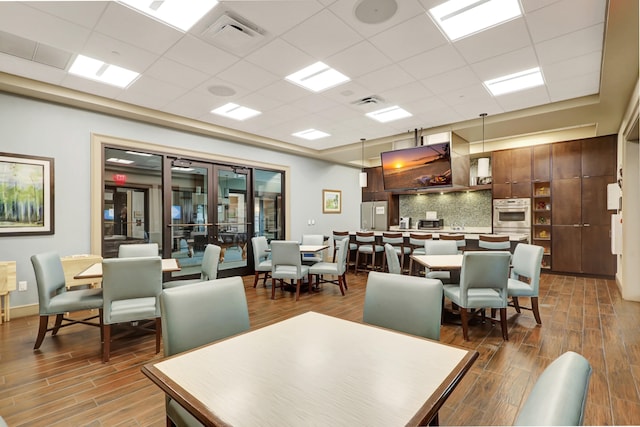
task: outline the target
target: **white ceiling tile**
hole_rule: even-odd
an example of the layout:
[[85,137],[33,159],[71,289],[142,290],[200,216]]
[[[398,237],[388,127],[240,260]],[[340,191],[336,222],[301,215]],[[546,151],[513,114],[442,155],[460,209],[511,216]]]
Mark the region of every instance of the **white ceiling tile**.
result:
[[482,82],[470,68],[466,66],[421,80],[421,83],[432,92],[435,94],[439,94],[448,92],[469,86],[481,84]]
[[262,87],[273,83],[281,78],[281,77],[267,71],[247,61],[242,60],[235,63],[225,70],[217,74],[217,77],[235,84],[250,90],[257,90]]
[[592,94],[598,93],[600,78],[600,73],[596,73],[594,72],[574,77],[564,80],[556,80],[548,83],[548,89],[550,94],[551,102],[555,102]]
[[465,38],[455,42],[454,45],[469,65],[486,59],[504,54],[527,46],[531,43],[528,31],[525,22],[523,18],[518,18]]
[[19,75],[23,76],[27,78],[52,84],[61,85],[67,74],[66,71],[24,59],[11,55],[0,53],[0,71],[10,74]]
[[416,100],[430,97],[434,94],[419,82],[413,81],[405,85],[391,88],[387,90],[380,92],[379,95],[388,102],[394,104],[401,104],[403,105]]
[[171,113],[187,117],[198,118],[210,112],[216,103],[220,103],[220,98],[217,98],[212,95],[208,95],[202,92],[192,91],[184,94],[166,106],[165,110]]
[[372,71],[377,70],[392,64],[391,60],[384,55],[368,41],[362,41],[328,58],[324,61],[327,65],[331,66],[351,78],[359,77]]
[[587,1],[579,0],[563,0],[550,4],[546,7],[538,9],[525,16],[534,44],[542,41],[551,39],[559,36],[604,22],[604,17],[606,8],[607,0],[591,0]]
[[411,75],[410,75],[397,65],[391,65],[381,69],[366,74],[359,77],[359,83],[373,91],[380,92],[391,89],[395,87],[402,86],[414,81]]
[[399,65],[416,79],[424,79],[452,70],[457,69],[465,65],[464,59],[460,55],[451,45],[448,44],[423,53],[400,62]]
[[107,63],[120,66],[136,72],[142,73],[158,59],[158,55],[149,51],[140,48],[97,32],[93,32],[82,49],[76,52],[102,61]]
[[448,44],[447,40],[443,35],[435,26],[432,21],[425,13],[421,13],[413,18],[372,37],[371,40],[377,47],[381,51],[390,58],[397,62],[417,55],[423,52]]
[[88,79],[83,78],[67,73],[63,80],[61,81],[61,85],[72,89],[112,99],[116,99],[118,95],[122,92],[121,88],[103,83]]
[[162,54],[178,41],[183,35],[183,33],[154,19],[115,2],[111,2],[105,11],[102,17],[96,26],[94,30],[111,37],[120,40],[151,52]]
[[130,103],[135,100],[137,104],[150,108],[156,109],[160,109],[170,101],[177,99],[183,93],[183,89],[178,86],[152,78],[148,76],[141,76],[118,95],[117,99],[126,102]]
[[532,88],[495,97],[496,101],[504,111],[512,111],[542,105],[551,102],[551,100],[546,86],[541,86]]
[[93,29],[111,1],[94,1],[32,1],[27,4],[32,7],[67,21],[89,29]]
[[304,22],[304,25],[299,25],[281,36],[282,38],[291,44],[306,52],[317,60],[322,60],[359,42],[362,41],[362,37],[329,11],[323,10]]
[[240,58],[190,35],[186,35],[167,51],[165,55],[168,58],[183,64],[187,64],[192,68],[213,75],[229,67],[240,60]]
[[246,56],[245,59],[276,75],[284,77],[305,67],[315,62],[313,58],[302,51],[283,40],[278,38],[267,44],[257,51]]
[[559,80],[563,81],[570,78],[580,76],[586,74],[599,73],[600,68],[601,54],[600,52],[592,52],[592,53],[578,57],[572,58],[543,67],[543,74],[545,78],[551,81]]
[[306,96],[308,96],[309,92],[301,87],[284,80],[278,80],[272,84],[264,87],[255,92],[265,96],[270,97],[283,103],[289,103]]
[[471,65],[472,70],[477,74],[478,78],[484,81],[495,78],[500,77],[539,66],[535,53],[532,47],[528,47],[482,61]]
[[543,66],[563,61],[569,57],[580,56],[594,52],[601,52],[603,43],[604,33],[604,24],[599,24],[562,36],[536,44],[535,49],[540,62]]
[[233,97],[233,101],[241,105],[250,107],[259,111],[263,112],[267,112],[284,104],[282,102],[278,101],[270,97],[265,96],[257,92],[253,92],[241,97]]

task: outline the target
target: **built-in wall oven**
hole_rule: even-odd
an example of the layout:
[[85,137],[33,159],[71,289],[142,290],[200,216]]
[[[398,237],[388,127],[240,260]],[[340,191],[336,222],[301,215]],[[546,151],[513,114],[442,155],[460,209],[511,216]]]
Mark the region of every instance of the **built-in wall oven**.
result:
[[493,199],[493,232],[497,234],[527,234],[530,242],[531,222],[531,199],[527,198],[516,198],[512,199]]

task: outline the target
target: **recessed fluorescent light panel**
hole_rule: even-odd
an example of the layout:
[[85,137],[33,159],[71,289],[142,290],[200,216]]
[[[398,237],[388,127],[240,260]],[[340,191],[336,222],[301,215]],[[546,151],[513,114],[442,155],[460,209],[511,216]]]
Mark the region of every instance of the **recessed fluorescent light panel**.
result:
[[313,129],[309,129],[302,131],[292,134],[294,136],[305,139],[310,140],[314,140],[330,136],[330,134],[326,133],[325,132]]
[[497,25],[522,15],[519,2],[518,0],[450,0],[429,10],[429,14],[436,23],[450,40],[454,41],[474,33],[476,33]]
[[241,121],[255,116],[261,114],[261,112],[247,107],[244,107],[234,103],[228,103],[224,105],[211,111],[212,113],[226,117]]
[[394,106],[368,113],[365,115],[379,122],[384,123],[412,116],[412,114],[403,109],[398,106]]
[[139,73],[120,67],[102,62],[102,61],[81,55],[78,55],[69,70],[69,73],[85,78],[116,86],[121,88],[125,88],[139,76]]
[[106,160],[108,162],[122,164],[131,164],[135,162],[131,160],[129,160],[117,158],[110,158]]
[[187,172],[195,170],[193,169],[195,168],[184,167],[180,167],[174,166],[170,168],[175,171],[180,171]]
[[120,0],[120,3],[124,4],[140,12],[174,27],[186,32],[197,22],[214,7],[219,3],[215,0]]
[[314,92],[319,92],[326,89],[337,86],[350,80],[350,78],[334,69],[321,62],[316,62],[316,63],[305,68],[286,77],[286,79],[293,83],[303,87]]
[[139,152],[133,151],[126,151],[127,154],[136,155],[136,156],[145,157],[150,157],[154,156],[152,154]]
[[530,88],[543,85],[544,81],[540,68],[536,67],[531,69],[494,79],[483,82],[485,86],[493,96],[497,96]]

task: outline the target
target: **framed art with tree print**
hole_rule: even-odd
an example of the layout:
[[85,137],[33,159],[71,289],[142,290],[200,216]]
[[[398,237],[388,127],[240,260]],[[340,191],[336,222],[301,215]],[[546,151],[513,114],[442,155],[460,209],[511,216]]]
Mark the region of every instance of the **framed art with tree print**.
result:
[[322,193],[323,213],[341,213],[341,207],[342,203],[340,190],[328,190],[324,189]]
[[39,235],[54,234],[54,159],[52,158],[3,153],[0,153],[0,236]]

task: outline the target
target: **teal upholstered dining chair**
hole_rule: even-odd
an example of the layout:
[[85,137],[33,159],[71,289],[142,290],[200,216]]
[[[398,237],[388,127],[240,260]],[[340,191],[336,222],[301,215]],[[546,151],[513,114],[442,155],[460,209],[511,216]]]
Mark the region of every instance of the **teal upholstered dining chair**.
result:
[[[165,358],[248,330],[250,326],[248,308],[242,278],[237,276],[211,280],[164,290],[160,297],[163,345]],[[198,421],[173,399],[166,398],[166,407],[167,425],[185,426],[200,425]]]
[[[400,274],[404,268],[404,261],[407,256],[411,254],[412,251],[410,245],[405,245],[403,233],[399,232],[383,232],[381,240],[382,245],[390,244],[395,252],[399,259],[400,267]],[[385,256],[383,263],[383,271],[385,270],[385,266],[387,261],[389,257]]]
[[389,273],[396,274],[402,274],[402,269],[398,253],[394,247],[389,243],[385,243],[384,246],[385,252],[385,256],[387,268]]
[[464,340],[469,340],[468,330],[469,314],[468,309],[475,309],[474,314],[483,314],[486,308],[499,309],[503,340],[508,340],[506,311],[507,303],[507,285],[511,253],[504,251],[468,251],[464,253],[459,285],[455,284],[444,285],[444,296],[459,307]]
[[[86,289],[67,291],[64,273],[60,256],[55,252],[47,252],[31,256],[31,261],[35,274],[38,293],[39,309],[39,327],[34,349],[38,349],[41,345],[47,332],[52,331],[52,336],[56,335],[60,328],[77,324],[83,324],[102,328],[103,289]],[[84,311],[97,309],[99,314],[80,319],[65,317],[65,313]],[[56,316],[54,327],[48,328],[49,319],[52,315]],[[97,321],[91,322],[92,319],[98,319]]]
[[135,257],[142,257],[159,256],[159,248],[157,243],[136,243],[134,244],[123,244],[119,246],[118,251],[118,258]]
[[295,300],[299,301],[300,288],[302,283],[302,279],[309,274],[309,266],[302,265],[300,253],[300,244],[296,241],[273,240],[271,243],[272,265],[271,277],[272,279],[272,294],[271,298],[275,299],[276,280],[280,283],[280,287],[284,288],[284,280],[288,280],[292,282],[296,281],[296,293]]
[[261,273],[263,276],[263,286],[266,286],[266,281],[271,275],[272,264],[268,250],[269,248],[268,242],[265,236],[257,236],[251,238],[254,263],[254,282],[253,287],[256,287]]
[[[338,250],[336,262],[322,262],[316,263],[309,267],[309,277],[314,278],[316,284],[325,283],[333,283],[338,285],[343,296],[345,295],[344,289],[347,288],[346,273],[347,268],[348,246],[349,242],[348,239],[343,239],[338,241],[336,248]],[[337,279],[326,279],[324,275],[335,276]]]
[[[519,243],[516,247],[512,259],[512,265],[511,274],[508,283],[508,295],[511,299],[515,309],[519,314],[521,308],[530,309],[533,313],[537,323],[541,325],[541,320],[538,301],[541,266],[544,250],[541,246]],[[519,303],[519,297],[529,297],[531,302],[531,307],[521,307]]]
[[[324,245],[324,236],[321,234],[303,234],[301,241],[301,245]],[[313,265],[315,263],[324,261],[323,255],[321,251],[317,253],[304,253],[301,255],[303,264],[309,265]]]
[[[428,240],[424,241],[425,255],[454,255],[458,254],[458,248],[455,241],[447,240]],[[428,278],[441,280],[444,283],[449,283],[451,279],[451,275],[450,271],[430,271],[429,269],[425,269],[425,276]]]
[[517,417],[514,425],[561,426],[580,426],[583,422],[590,376],[592,369],[587,359],[575,352],[568,351],[557,358],[543,371],[525,401]]
[[[409,246],[411,250],[411,255],[425,255],[425,240],[432,240],[432,234],[418,233],[409,233]],[[410,258],[409,270],[409,274],[412,275],[414,274],[413,268],[414,268],[413,260],[414,259]]]
[[363,316],[363,322],[430,339],[439,340],[440,334],[443,289],[441,281],[435,279],[379,272],[370,272],[367,280]]
[[192,279],[186,279],[169,281],[163,283],[163,288],[170,288],[209,280],[213,280],[217,278],[220,254],[221,252],[221,247],[213,244],[208,244],[205,248],[201,264],[201,271],[200,278]]
[[119,323],[125,323],[143,320],[148,320],[155,324],[155,329],[147,329],[155,334],[156,340],[156,353],[160,352],[161,332],[160,305],[159,299],[162,289],[162,274],[161,259],[158,255],[153,257],[115,258],[103,260],[103,362],[109,361],[110,357],[112,334],[112,326]]

